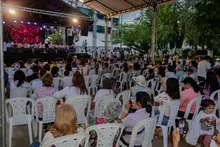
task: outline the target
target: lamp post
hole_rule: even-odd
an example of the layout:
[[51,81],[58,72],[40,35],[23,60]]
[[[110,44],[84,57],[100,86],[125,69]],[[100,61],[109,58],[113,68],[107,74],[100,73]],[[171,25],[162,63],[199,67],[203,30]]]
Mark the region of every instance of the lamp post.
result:
[[2,14],[2,0],[0,0],[0,101],[1,99],[0,106],[0,145],[1,147],[5,147],[6,146],[5,131],[5,103],[4,86],[4,59],[3,42],[3,31]]

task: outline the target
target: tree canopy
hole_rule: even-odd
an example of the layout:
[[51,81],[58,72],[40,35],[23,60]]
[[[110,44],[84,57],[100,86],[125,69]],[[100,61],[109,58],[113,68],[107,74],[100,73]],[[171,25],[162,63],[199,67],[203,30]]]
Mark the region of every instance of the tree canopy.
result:
[[[165,5],[160,6],[157,11],[157,23],[156,27],[157,31],[157,47],[163,49],[169,47],[168,44],[170,44],[170,48],[174,48],[175,47],[180,48],[184,40],[187,40],[192,45],[196,48],[197,44],[203,47],[206,45],[209,49],[218,49],[220,44],[220,39],[219,41],[220,33],[220,0],[177,0],[177,3],[172,3]],[[137,18],[134,24],[123,24],[118,27],[119,35],[114,37],[113,36],[112,44],[122,43],[130,47],[146,52],[150,49],[151,43],[151,23],[152,13],[150,8],[142,11],[139,18]]]

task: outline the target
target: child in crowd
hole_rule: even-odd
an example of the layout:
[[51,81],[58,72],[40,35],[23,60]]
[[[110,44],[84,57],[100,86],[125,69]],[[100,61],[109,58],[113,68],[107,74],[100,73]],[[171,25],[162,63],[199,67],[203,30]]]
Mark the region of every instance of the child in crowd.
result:
[[204,141],[208,139],[205,138],[211,137],[214,133],[214,123],[216,120],[216,116],[214,112],[215,108],[215,102],[209,99],[206,99],[201,102],[202,109],[193,121],[188,133],[187,132],[186,141],[187,143],[195,146],[196,145],[205,144],[206,142]]

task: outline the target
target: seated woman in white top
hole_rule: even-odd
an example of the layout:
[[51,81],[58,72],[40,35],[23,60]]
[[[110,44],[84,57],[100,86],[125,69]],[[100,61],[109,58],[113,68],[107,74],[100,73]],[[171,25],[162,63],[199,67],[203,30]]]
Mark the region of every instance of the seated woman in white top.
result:
[[25,87],[29,88],[30,86],[31,85],[27,82],[26,81],[26,77],[23,71],[21,70],[17,70],[14,75],[13,81],[10,85],[10,88],[11,90],[19,87]]
[[85,85],[84,77],[78,72],[77,72],[73,75],[72,82],[72,86],[67,87],[60,91],[55,93],[53,96],[57,98],[64,98],[73,97],[81,95],[87,95],[88,93],[88,91]]
[[[45,135],[42,142],[42,145],[47,142],[62,136],[69,135],[77,133],[83,132],[83,129],[81,128],[77,128],[76,121],[76,113],[74,109],[71,105],[64,103],[62,103],[58,100],[56,108],[55,117],[54,125],[53,125]],[[35,141],[34,143],[36,143]]]
[[[122,118],[122,123],[124,124],[125,128],[123,132],[120,140],[122,141],[124,145],[129,146],[130,141],[131,137],[131,133],[134,126],[140,122],[154,115],[152,112],[152,107],[150,103],[150,95],[145,92],[138,92],[136,95],[136,104],[138,109],[137,109],[135,113],[128,113],[130,108],[130,105],[129,100],[126,105],[126,110],[122,115],[121,120]],[[144,140],[144,129],[143,129],[138,132],[135,143],[135,146],[139,146],[141,147]]]
[[99,89],[95,96],[94,100],[93,98],[93,103],[92,103],[91,108],[92,110],[95,106],[95,103],[105,96],[107,95],[114,94],[113,90],[112,89],[112,85],[110,79],[106,78],[105,78],[102,80],[101,89]]

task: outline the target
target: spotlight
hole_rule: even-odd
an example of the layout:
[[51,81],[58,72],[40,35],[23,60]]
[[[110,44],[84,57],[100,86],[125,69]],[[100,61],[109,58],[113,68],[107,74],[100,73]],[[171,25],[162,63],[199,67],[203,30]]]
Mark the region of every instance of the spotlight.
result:
[[41,31],[43,28],[40,28]]
[[51,30],[52,29],[55,27],[51,26]]
[[34,24],[35,25],[37,25],[36,21]]
[[20,22],[23,23],[23,21]]
[[30,22],[27,23],[30,24]]
[[14,19],[14,23],[17,23],[16,19],[15,21]]
[[15,10],[11,9],[10,8],[9,13],[14,14],[16,14]]
[[3,21],[3,24],[5,24],[5,21]]
[[73,19],[73,22],[76,23],[79,21],[77,19]]
[[43,28],[46,28],[46,26],[43,26]]

